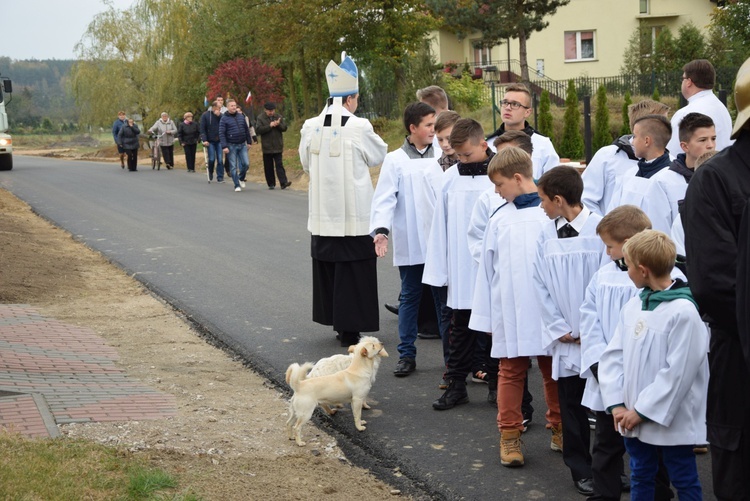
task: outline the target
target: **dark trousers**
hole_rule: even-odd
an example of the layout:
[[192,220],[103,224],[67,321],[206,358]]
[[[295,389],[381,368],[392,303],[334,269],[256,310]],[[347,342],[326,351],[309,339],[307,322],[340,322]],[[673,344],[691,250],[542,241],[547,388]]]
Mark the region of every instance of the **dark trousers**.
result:
[[275,172],[280,184],[283,185],[287,183],[287,178],[283,164],[282,157],[282,153],[263,153],[264,172],[266,181],[269,187],[274,187],[276,184],[274,172],[274,163],[275,165]]
[[478,335],[486,336],[486,334],[478,332],[469,328],[468,326],[471,313],[470,309],[461,310],[453,309],[452,329],[449,336],[449,353],[447,367],[446,378],[450,380],[465,380],[470,372],[475,350],[476,341]]
[[182,146],[184,151],[188,171],[195,171],[195,163],[197,144],[186,144]]
[[353,261],[331,262],[312,259],[313,306],[313,321],[323,325],[331,325],[335,331],[355,333],[362,332],[374,332],[379,330],[379,314],[377,288],[377,257]]
[[563,460],[570,470],[574,481],[588,478],[592,478],[590,447],[591,443],[590,436],[590,429],[586,410],[581,404],[585,386],[586,380],[577,376],[570,376],[558,378],[558,391],[563,434]]
[[[532,405],[533,397],[528,388],[528,370],[527,370],[524,383],[524,388],[522,404],[522,414],[524,418],[531,419],[533,415],[534,409]],[[529,371],[533,366],[531,359],[530,358],[529,365]]]
[[127,161],[128,169],[132,171],[137,170],[137,159],[138,149],[126,149],[125,152],[127,156]]
[[162,155],[164,159],[165,164],[170,167],[174,167],[174,149],[173,145],[167,146],[162,145],[161,147]]
[[649,499],[656,499],[656,476],[661,463],[665,467],[671,480],[678,492],[679,501],[702,501],[702,490],[697,469],[696,461],[692,445],[666,446],[656,446],[642,442],[637,438],[629,438],[624,438],[625,446],[630,456],[631,480],[631,500]]
[[453,310],[447,306],[447,286],[437,287],[432,286],[432,292],[435,305],[436,313],[438,317],[439,330],[442,342],[444,362],[447,366],[450,347],[449,340],[449,336],[451,328],[451,322]]

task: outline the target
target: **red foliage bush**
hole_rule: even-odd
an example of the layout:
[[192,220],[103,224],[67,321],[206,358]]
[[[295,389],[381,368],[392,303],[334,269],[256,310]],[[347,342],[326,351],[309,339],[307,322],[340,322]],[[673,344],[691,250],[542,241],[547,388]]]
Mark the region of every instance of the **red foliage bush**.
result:
[[245,59],[239,58],[220,64],[208,78],[208,95],[210,102],[217,96],[232,97],[245,108],[245,100],[249,90],[252,94],[252,104],[255,109],[260,109],[266,101],[281,103],[284,99],[282,89],[284,80],[280,69],[263,63],[257,58]]

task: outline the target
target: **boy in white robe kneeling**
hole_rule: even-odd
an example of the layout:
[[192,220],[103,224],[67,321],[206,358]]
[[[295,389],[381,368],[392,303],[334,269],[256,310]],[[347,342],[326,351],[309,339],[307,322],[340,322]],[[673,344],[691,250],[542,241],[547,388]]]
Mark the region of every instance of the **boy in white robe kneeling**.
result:
[[702,493],[692,444],[705,443],[706,429],[705,419],[708,376],[708,334],[687,284],[671,277],[676,255],[674,244],[665,233],[653,230],[646,230],[630,238],[623,247],[629,277],[642,292],[627,303],[621,312],[615,334],[602,355],[599,367],[599,380],[604,405],[612,415],[630,456],[631,480],[631,500],[653,499],[659,452],[681,500],[701,500]]
[[554,429],[560,428],[560,414],[556,382],[551,378],[552,359],[543,345],[540,312],[535,299],[532,278],[532,268],[536,243],[543,226],[548,220],[543,210],[534,180],[532,160],[528,153],[516,146],[507,146],[499,151],[489,164],[488,175],[495,185],[496,192],[507,201],[491,217],[484,235],[472,305],[472,312],[469,328],[492,333],[492,358],[500,358],[497,401],[498,407],[497,421],[500,434],[500,459],[503,466],[522,466],[524,462],[520,437],[524,427],[522,409],[524,388],[530,357],[536,357],[543,377],[545,397],[548,405],[547,420]]

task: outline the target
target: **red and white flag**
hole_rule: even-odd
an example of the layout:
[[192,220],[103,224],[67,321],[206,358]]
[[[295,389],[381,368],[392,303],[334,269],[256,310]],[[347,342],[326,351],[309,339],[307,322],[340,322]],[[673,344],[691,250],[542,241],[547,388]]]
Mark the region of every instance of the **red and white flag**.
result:
[[252,96],[251,91],[249,91],[245,100],[246,105],[247,104],[251,104],[252,102]]

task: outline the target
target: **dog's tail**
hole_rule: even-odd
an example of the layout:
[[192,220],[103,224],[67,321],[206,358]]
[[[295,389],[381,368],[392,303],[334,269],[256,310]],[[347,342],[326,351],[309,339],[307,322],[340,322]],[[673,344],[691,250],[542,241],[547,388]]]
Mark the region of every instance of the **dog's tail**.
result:
[[295,391],[297,391],[299,382],[307,378],[307,374],[312,368],[314,364],[309,362],[302,365],[295,363],[289,366],[286,372],[286,381],[291,387]]

